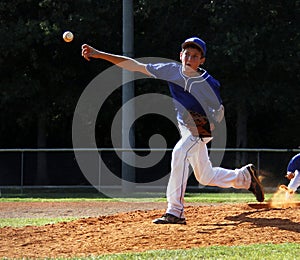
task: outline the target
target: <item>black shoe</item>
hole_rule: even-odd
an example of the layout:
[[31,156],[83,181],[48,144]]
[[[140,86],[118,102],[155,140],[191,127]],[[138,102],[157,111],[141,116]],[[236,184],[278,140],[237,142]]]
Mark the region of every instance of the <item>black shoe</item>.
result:
[[171,214],[167,213],[165,214],[161,217],[154,220],[152,222],[156,224],[183,224],[185,225],[186,223],[185,218],[179,218]]
[[262,202],[264,201],[264,193],[262,185],[258,178],[258,174],[253,164],[249,164],[246,168],[247,169],[251,176],[251,182],[250,187],[248,190],[252,192],[255,196],[257,200],[257,201]]

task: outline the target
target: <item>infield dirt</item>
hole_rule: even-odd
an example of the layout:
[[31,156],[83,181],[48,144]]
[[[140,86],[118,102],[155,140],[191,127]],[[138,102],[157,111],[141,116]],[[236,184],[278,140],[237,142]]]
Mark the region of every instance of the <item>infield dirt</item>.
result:
[[137,252],[160,249],[179,249],[210,246],[215,245],[244,245],[260,243],[282,243],[291,242],[300,243],[300,208],[270,209],[253,209],[246,204],[187,204],[186,211],[187,225],[157,225],[152,223],[153,219],[159,217],[164,213],[166,203],[113,202],[23,202],[1,202],[0,207],[0,218],[17,217],[34,217],[75,216],[81,218],[70,222],[64,222],[42,226],[28,226],[20,228],[6,227],[0,229],[0,257],[19,258],[76,257],[126,252]]

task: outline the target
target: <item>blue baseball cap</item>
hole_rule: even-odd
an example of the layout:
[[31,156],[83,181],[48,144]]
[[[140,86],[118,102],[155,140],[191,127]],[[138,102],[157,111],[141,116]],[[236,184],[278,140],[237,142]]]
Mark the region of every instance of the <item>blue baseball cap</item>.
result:
[[206,43],[201,39],[197,37],[193,37],[191,38],[186,39],[184,43],[182,43],[182,48],[185,49],[186,47],[186,46],[190,45],[194,45],[202,50],[203,54],[204,57],[206,54]]

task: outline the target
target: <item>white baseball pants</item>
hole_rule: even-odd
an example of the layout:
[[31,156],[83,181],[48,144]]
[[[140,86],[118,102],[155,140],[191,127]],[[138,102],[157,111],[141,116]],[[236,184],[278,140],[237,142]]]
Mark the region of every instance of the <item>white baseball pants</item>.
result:
[[289,183],[288,188],[294,191],[295,192],[300,185],[300,175],[298,170],[296,170],[295,173],[295,177],[291,179]]
[[239,189],[247,189],[250,187],[251,177],[245,167],[239,169],[231,170],[218,167],[213,167],[209,158],[206,144],[213,138],[201,138],[192,136],[189,130],[185,126],[180,125],[181,138],[174,148],[172,155],[171,169],[171,173],[167,189],[167,194],[168,207],[166,212],[181,218],[184,218],[184,196],[189,175],[189,165],[191,165],[194,171],[195,176],[198,182],[203,185],[216,186],[223,188],[229,188],[231,187]]

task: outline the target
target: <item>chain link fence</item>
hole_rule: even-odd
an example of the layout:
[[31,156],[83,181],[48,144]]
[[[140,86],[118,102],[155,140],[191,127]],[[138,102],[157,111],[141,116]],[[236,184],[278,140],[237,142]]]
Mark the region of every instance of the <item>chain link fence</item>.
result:
[[[16,188],[20,189],[27,188],[77,188],[75,187],[93,188],[82,172],[77,163],[74,152],[86,153],[86,157],[90,153],[96,151],[89,149],[0,149],[0,189],[9,188]],[[224,149],[213,149],[214,152],[220,152],[224,153],[221,167],[234,169],[248,163],[253,163],[260,172],[265,187],[275,188],[279,185],[288,183],[284,177],[287,165],[289,161],[295,154],[300,152],[300,149]],[[164,154],[160,162],[152,167],[140,169],[134,168],[135,183],[147,183],[160,178],[169,174],[172,149],[155,149],[154,152],[160,153]],[[110,171],[120,179],[119,183],[110,183],[107,179],[101,180],[101,163],[99,164],[98,181],[98,190],[109,186],[114,185],[118,188],[122,185],[122,160],[117,156],[116,151],[124,151],[121,149],[104,149],[97,149],[102,161]],[[189,178],[188,185],[188,189],[199,188],[199,184],[192,174]],[[142,156],[149,153],[151,149],[132,149],[138,154]],[[166,184],[156,188],[163,191],[166,187],[167,183]],[[213,150],[209,149],[210,153]]]

